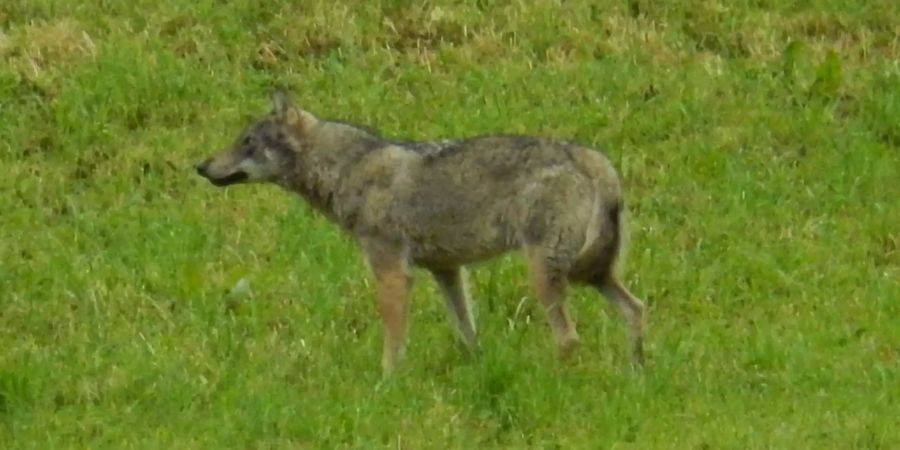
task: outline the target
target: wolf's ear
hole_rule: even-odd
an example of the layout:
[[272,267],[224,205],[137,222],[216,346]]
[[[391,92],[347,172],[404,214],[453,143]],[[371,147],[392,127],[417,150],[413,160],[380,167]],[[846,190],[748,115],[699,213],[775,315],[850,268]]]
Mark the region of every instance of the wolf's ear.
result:
[[282,89],[276,89],[272,92],[271,97],[273,104],[273,111],[278,117],[283,117],[285,113],[291,106],[291,102],[289,98],[287,93]]
[[272,94],[273,107],[276,117],[287,124],[298,128],[305,131],[312,127],[318,120],[310,113],[296,107],[288,97],[287,93],[281,89],[277,89]]

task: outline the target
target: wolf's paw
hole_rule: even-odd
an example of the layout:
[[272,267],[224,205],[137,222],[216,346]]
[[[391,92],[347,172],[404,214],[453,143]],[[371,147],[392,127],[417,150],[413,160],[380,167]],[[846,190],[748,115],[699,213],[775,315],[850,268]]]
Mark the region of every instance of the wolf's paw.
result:
[[580,345],[580,339],[577,337],[573,337],[567,339],[559,344],[558,349],[559,359],[565,361],[571,359],[573,355],[577,349]]

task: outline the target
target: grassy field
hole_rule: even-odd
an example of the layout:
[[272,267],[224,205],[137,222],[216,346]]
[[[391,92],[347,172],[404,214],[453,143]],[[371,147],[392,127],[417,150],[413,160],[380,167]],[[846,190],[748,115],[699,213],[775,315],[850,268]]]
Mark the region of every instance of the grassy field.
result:
[[[900,448],[900,36],[900,4],[890,0],[734,1],[465,1],[451,2],[353,1],[3,0],[0,11],[0,448],[699,448]],[[490,262],[472,272],[482,350],[475,358],[460,353],[433,281],[417,273],[408,361],[397,377],[382,382],[379,363],[381,334],[368,274],[352,242],[298,199],[263,186],[215,189],[193,173],[192,165],[230,142],[249,119],[269,110],[268,92],[273,85],[288,86],[299,104],[320,115],[368,124],[390,137],[420,139],[508,132],[571,138],[603,148],[624,174],[632,237],[623,277],[650,306],[648,368],[631,370],[624,323],[594,292],[576,290],[571,301],[584,344],[571,364],[557,363],[549,330],[530,290],[518,255]],[[250,289],[232,290],[242,278]]]

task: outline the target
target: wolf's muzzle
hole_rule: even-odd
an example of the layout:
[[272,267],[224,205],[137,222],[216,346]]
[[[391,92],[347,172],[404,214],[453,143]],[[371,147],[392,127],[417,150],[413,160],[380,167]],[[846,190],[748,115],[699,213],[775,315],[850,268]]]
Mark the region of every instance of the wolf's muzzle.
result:
[[248,174],[242,171],[238,171],[228,175],[224,177],[218,178],[207,177],[211,183],[217,186],[225,186],[229,185],[243,182],[248,180]]
[[207,169],[210,162],[210,160],[206,160],[201,163],[196,165],[195,168],[198,174],[204,177],[208,178],[208,174]]
[[220,186],[225,186],[246,181],[249,178],[247,173],[243,171],[238,171],[223,177],[216,177],[211,175],[208,170],[208,166],[211,160],[208,160],[196,166],[197,173],[210,181],[213,185]]

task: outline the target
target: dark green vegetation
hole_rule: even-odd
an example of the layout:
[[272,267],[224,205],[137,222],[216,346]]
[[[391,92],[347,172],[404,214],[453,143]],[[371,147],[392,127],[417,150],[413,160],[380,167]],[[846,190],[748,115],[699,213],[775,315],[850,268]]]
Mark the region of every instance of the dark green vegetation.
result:
[[[900,91],[900,4],[894,1],[480,1],[408,6],[405,2],[157,1],[3,0],[0,14],[0,448],[332,448],[336,447],[745,448],[900,448]],[[416,286],[408,362],[397,378],[380,383],[380,329],[365,267],[351,242],[297,199],[265,186],[215,190],[191,171],[193,163],[230,142],[249,118],[266,111],[270,86],[288,85],[299,103],[320,115],[368,124],[392,137],[421,139],[503,132],[542,134],[603,146],[624,174],[632,234],[624,279],[650,306],[649,367],[641,373],[629,368],[624,324],[593,291],[577,291],[571,301],[584,343],[575,362],[561,367],[518,256],[493,262],[472,273],[483,351],[474,359],[460,353],[433,282],[421,275]],[[225,295],[243,277],[250,290]]]

